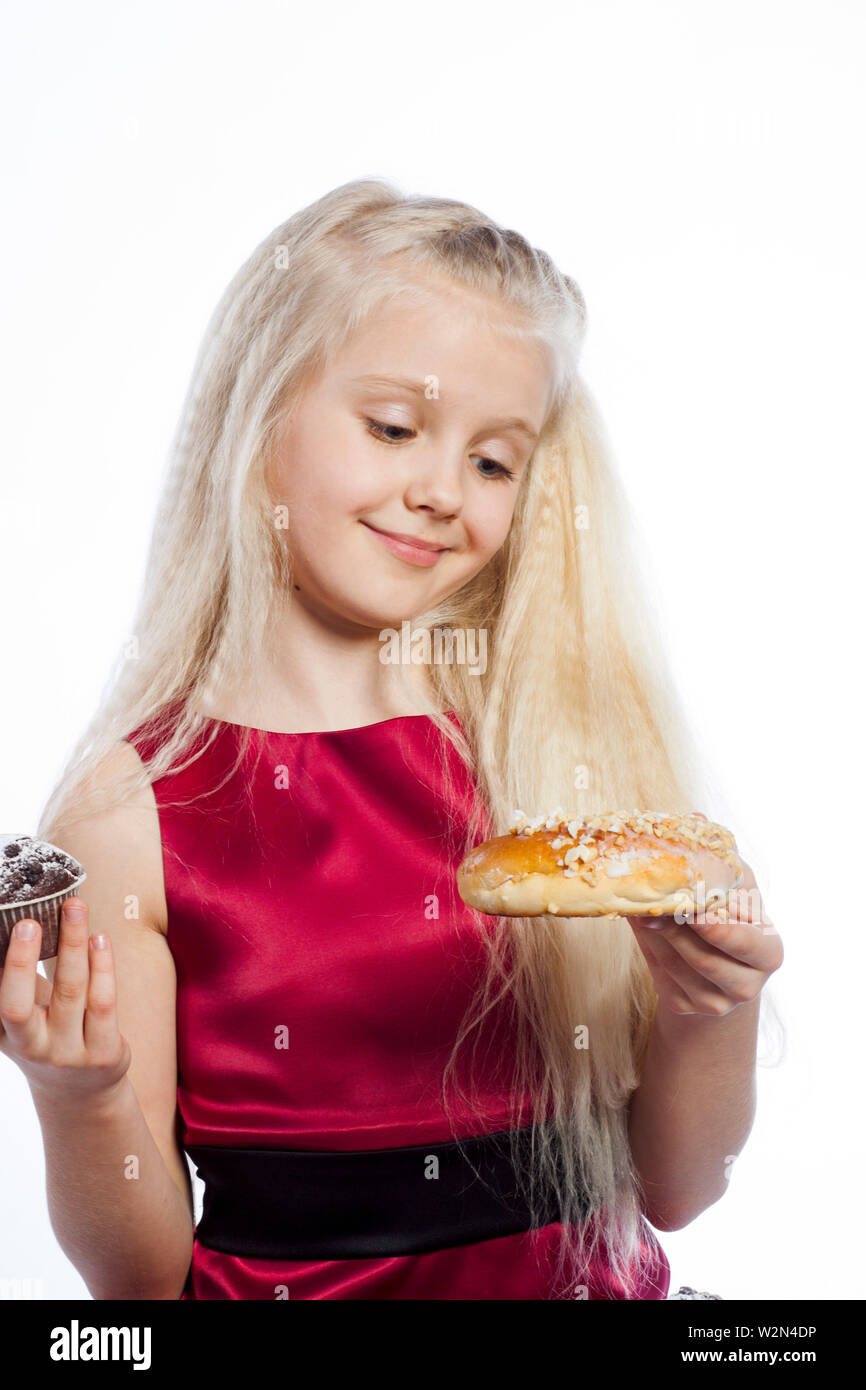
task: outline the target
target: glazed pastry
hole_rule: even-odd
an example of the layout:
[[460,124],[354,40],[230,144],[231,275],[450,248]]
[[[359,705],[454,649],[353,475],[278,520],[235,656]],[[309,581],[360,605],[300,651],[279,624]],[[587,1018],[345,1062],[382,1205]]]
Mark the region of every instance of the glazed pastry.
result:
[[[508,833],[481,843],[466,856],[457,872],[457,889],[465,903],[487,914],[521,916],[550,914],[562,916],[659,915],[708,907],[743,882],[744,868],[731,832],[697,813],[685,815],[646,811],[617,812],[586,817],[566,814],[559,807],[550,815],[530,819],[516,810]],[[699,881],[703,880],[702,898],[698,903]]]

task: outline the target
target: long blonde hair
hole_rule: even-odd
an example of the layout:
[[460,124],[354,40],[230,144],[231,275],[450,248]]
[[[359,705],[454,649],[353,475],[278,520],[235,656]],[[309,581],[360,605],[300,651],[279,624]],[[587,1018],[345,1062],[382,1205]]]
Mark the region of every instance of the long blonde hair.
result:
[[[464,202],[403,194],[380,179],[348,182],[288,219],[259,245],[228,286],[205,333],[179,424],[154,529],[130,652],[121,655],[95,715],[74,749],[40,819],[39,836],[106,804],[89,777],[112,747],[142,725],[158,735],[156,754],[114,790],[116,800],[195,761],[210,744],[199,738],[206,720],[191,707],[229,672],[242,688],[251,688],[266,644],[269,614],[291,596],[291,554],[275,528],[265,474],[279,428],[310,376],[324,369],[355,328],[389,298],[417,294],[443,280],[501,302],[516,332],[536,336],[548,349],[554,386],[548,418],[523,480],[506,543],[477,576],[433,612],[410,616],[413,628],[483,629],[488,635],[488,666],[480,677],[461,663],[431,665],[432,696],[412,695],[470,767],[480,796],[461,848],[475,844],[485,814],[498,834],[518,807],[531,816],[558,807],[581,814],[633,808],[684,811],[702,808],[701,767],[668,675],[635,554],[633,526],[593,399],[577,368],[587,318],[581,290],[540,250]],[[442,1101],[456,1088],[456,1054],[498,1002],[507,1006],[514,1024],[511,1087],[515,1111],[528,1092],[535,1102],[532,1157],[517,1170],[533,1210],[552,1187],[566,1234],[556,1271],[565,1297],[585,1283],[586,1264],[603,1247],[625,1297],[634,1296],[639,1242],[656,1244],[641,1216],[641,1196],[628,1141],[628,1100],[639,1083],[657,1000],[652,978],[627,922],[623,920],[545,918],[484,918],[489,963],[442,1076]],[[580,1025],[588,1028],[589,1047],[575,1045]],[[238,756],[243,757],[251,734],[244,730]],[[456,711],[463,732],[445,715]]]

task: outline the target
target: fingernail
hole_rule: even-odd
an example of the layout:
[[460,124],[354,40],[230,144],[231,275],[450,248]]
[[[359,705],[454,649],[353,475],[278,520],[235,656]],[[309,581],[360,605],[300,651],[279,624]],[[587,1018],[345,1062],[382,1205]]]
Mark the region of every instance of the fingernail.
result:
[[107,934],[101,933],[91,937],[93,945],[97,949],[106,949],[108,943]]
[[64,904],[64,912],[66,917],[72,921],[80,921],[84,915],[84,910],[82,906],[75,902],[69,901]]
[[22,919],[15,924],[15,933],[19,939],[27,940],[31,940],[35,937],[38,925],[36,922],[28,919]]

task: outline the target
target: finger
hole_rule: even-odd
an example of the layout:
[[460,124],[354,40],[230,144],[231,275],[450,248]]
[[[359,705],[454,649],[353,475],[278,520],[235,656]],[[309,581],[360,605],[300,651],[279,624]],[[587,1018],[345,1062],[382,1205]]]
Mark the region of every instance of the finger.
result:
[[637,943],[651,970],[657,964],[657,960],[652,948],[652,939],[649,933],[640,931],[636,933]]
[[118,1058],[120,1038],[117,1024],[116,1003],[116,979],[111,942],[107,933],[90,936],[90,972],[84,1020],[84,1034],[86,1049],[94,1055],[94,1060],[114,1061]]
[[738,1002],[748,1002],[760,992],[765,980],[765,971],[745,963],[728,952],[716,948],[702,936],[698,938],[684,926],[666,936],[667,944],[693,969],[723,993]]
[[717,920],[716,914],[720,912],[724,920],[735,920],[760,926],[764,934],[776,934],[774,925],[769,917],[751,867],[742,860],[743,872],[738,887],[727,889],[722,904],[711,906],[707,914],[712,922]]
[[654,954],[650,945],[652,939],[649,933],[643,933],[636,938],[646,960],[655,988],[660,1000],[668,1008],[677,1013],[693,1013],[697,1011],[694,1001],[674,980]]
[[720,917],[724,920],[736,920],[757,925],[770,924],[757,886],[749,888],[742,884],[737,888],[728,889],[723,898],[715,899],[705,904],[704,911],[693,915],[698,921],[705,917],[714,922]]
[[[751,968],[749,964],[729,950],[716,945],[709,939],[710,932],[700,923],[682,925],[669,918],[637,919],[636,934],[641,941],[665,942],[702,973],[706,970],[714,981],[723,983],[726,978],[733,978],[746,967]],[[730,929],[732,924],[722,922],[719,926]]]
[[780,937],[776,934],[767,935],[760,926],[734,918],[719,920],[713,912],[688,915],[684,924],[679,923],[672,916],[630,918],[640,929],[647,930],[672,942],[700,942],[742,963],[764,971],[771,971],[779,967],[783,955]]
[[694,1002],[674,981],[652,949],[652,937],[648,931],[637,936],[638,945],[646,960],[657,993],[667,1006],[674,1008],[678,1012],[694,1011]]
[[[11,935],[0,982],[0,1022],[16,1053],[28,1053],[39,1050],[45,1040],[46,1018],[44,1011],[36,1006],[37,965],[41,949],[42,931],[40,923],[31,919],[24,919],[16,923]],[[21,934],[29,925],[34,928],[33,935],[28,939]]]
[[88,957],[88,936],[89,908],[82,898],[74,897],[64,901],[61,916],[59,947],[48,1014],[48,1026],[57,1037],[80,1047],[83,1042],[83,1023],[90,969]]
[[694,1014],[700,1012],[695,1003],[686,993],[668,977],[664,992],[659,991],[659,996],[665,1006],[676,1013],[685,1014]]
[[36,1002],[37,1006],[47,1009],[51,996],[52,989],[51,982],[37,968],[36,979]]
[[696,1006],[696,1011],[717,1014],[727,1012],[739,1002],[745,1002],[736,997],[729,996],[724,990],[717,987],[683,958],[672,944],[659,935],[655,940],[653,949],[663,968]]
[[767,924],[762,925],[734,918],[720,919],[713,914],[702,914],[694,922],[685,924],[691,940],[698,940],[746,965],[765,971],[772,971],[778,968],[783,958],[783,947],[778,933],[767,929]]

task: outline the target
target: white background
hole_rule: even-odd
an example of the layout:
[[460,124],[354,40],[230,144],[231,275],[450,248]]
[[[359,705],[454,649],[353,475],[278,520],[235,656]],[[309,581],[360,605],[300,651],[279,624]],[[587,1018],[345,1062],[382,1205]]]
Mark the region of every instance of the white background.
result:
[[[862,1298],[864,1132],[862,1102],[863,911],[859,891],[862,790],[861,692],[864,409],[863,7],[843,2],[580,0],[576,3],[295,4],[149,0],[148,4],[17,0],[2,7],[4,461],[1,487],[3,630],[1,832],[30,831],[61,762],[90,714],[129,629],[170,440],[204,325],[228,280],[261,238],[293,212],[349,178],[384,175],[405,190],[466,199],[547,250],[582,286],[590,312],[583,371],[602,409],[640,529],[656,604],[683,700],[719,781],[717,816],[733,827],[786,947],[786,963],[770,984],[789,1035],[781,1063],[759,1067],[758,1117],[723,1199],[682,1231],[663,1236],[675,1290],[683,1283],[733,1299]],[[23,1075],[0,1056],[0,1107],[6,1123],[0,1196],[0,1280],[40,1280],[44,1298],[90,1297],[50,1232],[40,1130]]]

